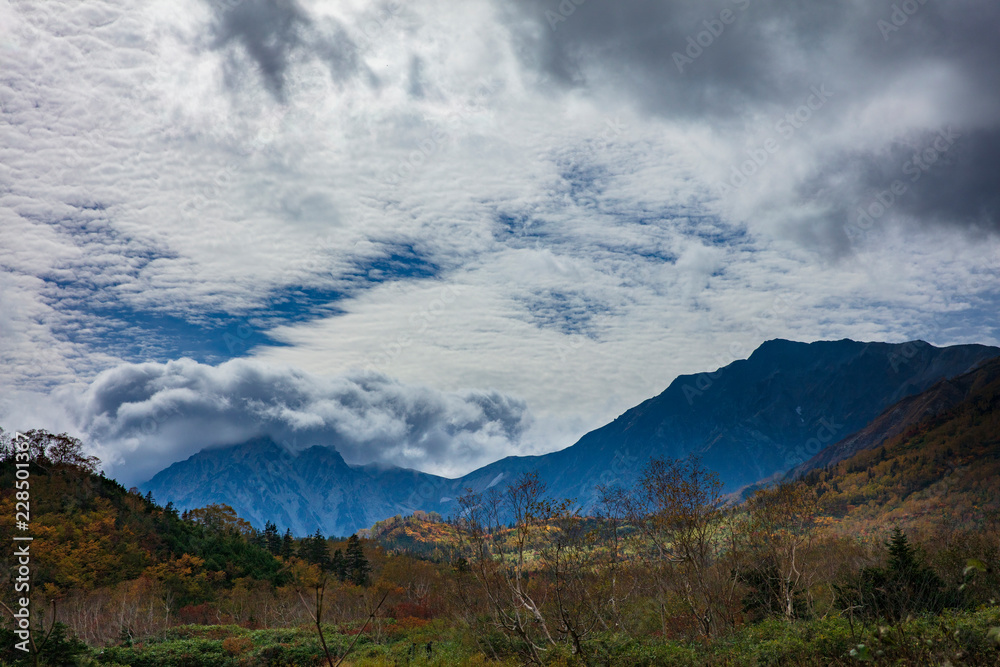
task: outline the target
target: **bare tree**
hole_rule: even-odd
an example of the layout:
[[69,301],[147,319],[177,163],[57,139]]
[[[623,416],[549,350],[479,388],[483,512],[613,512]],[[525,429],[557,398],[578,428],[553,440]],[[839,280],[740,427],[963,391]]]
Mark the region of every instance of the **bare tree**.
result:
[[637,552],[647,565],[660,593],[661,620],[666,632],[666,597],[672,593],[681,601],[699,632],[706,637],[716,634],[721,628],[734,622],[731,611],[732,583],[726,568],[717,564],[726,548],[725,532],[727,511],[722,493],[722,484],[715,473],[704,468],[696,456],[682,460],[670,459],[651,459],[643,471],[637,488],[628,502],[628,520],[638,529]]
[[[543,500],[545,486],[535,473],[521,476],[502,491],[493,488],[481,494],[469,491],[459,499],[460,514],[455,523],[464,552],[468,554],[471,571],[488,603],[495,626],[502,631],[520,639],[526,647],[526,657],[539,664],[542,654],[556,642],[542,609],[542,601],[537,599],[531,588],[527,561],[532,538],[540,529],[539,515],[547,508]],[[512,528],[506,529],[504,518],[512,520]]]
[[634,578],[626,577],[629,567],[629,563],[625,556],[625,529],[628,519],[629,499],[624,489],[618,486],[602,486],[598,487],[599,508],[598,513],[600,536],[595,567],[599,575],[597,585],[601,588],[600,592],[607,603],[607,612],[611,625],[619,629],[623,624],[623,616],[622,607],[635,592]]
[[773,599],[765,601],[769,607],[779,609],[788,621],[803,613],[800,607],[805,603],[799,596],[811,583],[800,554],[814,536],[812,530],[817,510],[817,501],[814,490],[801,483],[784,483],[774,487],[756,491],[745,504],[745,513],[742,518],[742,531],[747,543],[750,571],[762,590],[762,594]]

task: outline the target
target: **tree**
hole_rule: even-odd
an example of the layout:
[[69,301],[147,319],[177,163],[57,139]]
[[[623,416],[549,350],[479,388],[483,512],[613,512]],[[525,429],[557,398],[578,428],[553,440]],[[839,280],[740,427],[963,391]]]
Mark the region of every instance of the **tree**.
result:
[[[202,525],[214,532],[225,533],[247,537],[252,536],[255,532],[251,524],[238,516],[232,507],[224,504],[211,504],[201,508],[192,509],[188,513],[188,518],[192,521]],[[152,497],[151,492],[147,496],[147,501],[151,502]]]
[[368,584],[369,578],[370,566],[364,554],[363,547],[358,537],[355,533],[348,540],[344,556],[344,564],[346,572],[352,583],[359,586],[363,586]]
[[[29,458],[41,467],[76,467],[90,474],[96,473],[100,466],[99,457],[85,454],[83,441],[64,433],[56,434],[40,429],[32,429],[21,434],[20,442],[27,441]],[[14,454],[13,436],[0,428],[0,460],[7,460]]]
[[835,586],[837,606],[867,619],[883,619],[899,621],[914,613],[927,612],[938,613],[945,608],[958,603],[957,593],[946,589],[942,580],[932,569],[923,563],[919,553],[911,544],[903,531],[897,525],[885,546],[888,555],[886,567],[865,567],[845,582]]
[[737,579],[751,588],[751,592],[744,600],[744,610],[757,617],[778,611],[789,621],[806,613],[804,592],[810,582],[801,560],[800,551],[810,540],[817,510],[816,493],[804,483],[784,483],[772,488],[758,489],[744,504],[745,513],[737,528],[747,552],[736,569]]
[[702,635],[709,637],[717,633],[724,625],[733,625],[731,597],[733,593],[729,573],[714,565],[724,550],[723,531],[726,512],[721,485],[717,474],[703,467],[696,456],[685,459],[651,459],[643,470],[638,487],[628,503],[628,520],[639,529],[638,552],[646,564],[660,591],[661,620],[666,631],[666,598],[672,594],[682,601],[691,619]]
[[348,573],[346,562],[342,550],[336,549],[333,554],[331,565],[331,569],[334,575],[342,582],[346,581]]
[[542,573],[551,587],[551,596],[547,607],[554,619],[553,628],[559,637],[568,640],[574,654],[585,660],[585,641],[599,626],[608,632],[612,628],[608,621],[614,618],[613,609],[608,609],[608,594],[613,595],[613,589],[609,590],[601,579],[601,563],[598,557],[597,531],[589,529],[587,520],[580,516],[569,499],[557,503],[544,505],[545,529],[535,542]]
[[274,523],[267,521],[263,532],[264,544],[263,546],[273,555],[278,555],[281,547],[281,538],[278,533],[277,527]]
[[[100,465],[100,460],[95,456],[86,455],[83,451],[83,443],[79,439],[69,436],[65,433],[54,435],[41,431],[42,436],[48,440],[46,451],[48,459],[56,466],[70,466],[77,467],[89,473],[96,473]],[[36,431],[29,431],[29,434],[36,433]]]
[[328,543],[326,539],[322,534],[318,527],[313,536],[304,540],[301,551],[306,561],[319,567],[324,572],[328,571],[330,567],[330,559]]
[[[541,518],[547,516],[544,498],[545,486],[536,473],[527,473],[517,478],[502,491],[494,487],[481,494],[469,491],[459,498],[460,513],[454,524],[460,540],[459,547],[467,558],[473,576],[489,606],[493,627],[521,641],[525,659],[535,663],[542,663],[542,654],[558,644],[549,626],[552,619],[546,616],[541,598],[544,592],[534,585],[528,569],[528,559],[532,539],[546,528]],[[505,527],[509,516],[513,528]]]
[[286,528],[286,532],[283,536],[281,541],[280,556],[285,559],[291,558],[294,554],[294,539],[291,533],[290,528]]

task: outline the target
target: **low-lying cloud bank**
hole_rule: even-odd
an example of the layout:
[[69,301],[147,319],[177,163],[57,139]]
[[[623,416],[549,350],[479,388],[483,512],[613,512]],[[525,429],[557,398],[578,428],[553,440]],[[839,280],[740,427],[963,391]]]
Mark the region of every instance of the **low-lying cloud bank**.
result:
[[492,391],[445,392],[404,384],[378,374],[361,374],[332,378],[316,376],[299,370],[239,358],[214,367],[185,358],[165,363],[124,364],[100,374],[88,387],[60,388],[49,397],[63,424],[67,417],[103,461],[106,472],[127,485],[144,481],[160,470],[207,447],[223,446],[266,435],[294,451],[313,445],[334,446],[350,464],[396,464],[447,475],[462,473],[511,452],[531,421],[524,401]]

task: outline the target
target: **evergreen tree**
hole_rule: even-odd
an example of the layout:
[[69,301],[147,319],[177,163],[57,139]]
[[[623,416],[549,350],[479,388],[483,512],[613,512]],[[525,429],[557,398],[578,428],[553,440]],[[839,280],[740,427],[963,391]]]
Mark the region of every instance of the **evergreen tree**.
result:
[[339,549],[334,551],[331,567],[332,571],[339,581],[344,582],[348,576],[347,567],[343,552]]
[[911,572],[917,568],[917,563],[915,549],[910,545],[904,532],[897,525],[890,540],[886,544],[889,555],[888,568],[892,572],[901,574]]
[[308,540],[308,545],[304,544],[303,549],[307,561],[320,567],[324,571],[328,571],[330,564],[330,559],[327,541],[318,528],[314,535]]
[[248,541],[252,545],[258,547],[262,549],[266,548],[266,544],[265,539],[263,532],[254,529]]
[[835,586],[837,604],[843,609],[859,610],[860,614],[869,618],[881,618],[891,620],[901,620],[914,613],[927,612],[939,613],[946,607],[957,606],[960,602],[958,591],[946,589],[945,584],[933,569],[923,564],[918,552],[910,543],[901,529],[896,526],[890,539],[885,543],[888,553],[887,566],[883,568],[872,567],[863,569],[845,584]]
[[347,545],[344,559],[347,571],[347,575],[353,584],[361,586],[367,585],[369,578],[370,566],[364,554],[363,548],[359,539],[355,533],[349,539]]
[[263,532],[264,546],[272,555],[278,555],[281,547],[281,539],[277,531],[277,527],[274,523],[267,521]]
[[291,533],[290,529],[286,528],[286,532],[282,538],[279,555],[283,558],[288,559],[294,555],[294,539]]

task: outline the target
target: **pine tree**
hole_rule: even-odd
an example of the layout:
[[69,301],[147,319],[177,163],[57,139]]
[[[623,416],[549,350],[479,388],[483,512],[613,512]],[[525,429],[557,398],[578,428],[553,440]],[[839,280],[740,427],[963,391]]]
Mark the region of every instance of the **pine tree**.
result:
[[955,606],[961,602],[957,591],[948,588],[934,570],[923,563],[917,550],[910,543],[901,529],[896,526],[891,537],[885,544],[889,556],[886,568],[869,567],[861,570],[844,585],[835,585],[838,606],[844,609],[853,608],[869,618],[884,618],[892,620],[900,620],[913,613],[929,612],[938,613],[946,607]]
[[267,520],[263,534],[264,544],[265,548],[273,555],[278,555],[281,547],[281,539],[279,536],[276,525]]
[[355,533],[348,540],[344,559],[348,576],[352,582],[356,585],[362,586],[367,584],[369,579],[370,566],[364,554],[363,548],[358,537]]
[[331,567],[332,571],[339,581],[344,582],[347,578],[347,567],[343,552],[339,549],[334,551]]
[[328,570],[330,565],[330,559],[327,541],[318,528],[315,534],[308,540],[308,546],[303,545],[303,550],[306,555],[306,560],[311,563],[317,565],[324,571]]
[[262,549],[266,548],[266,544],[265,539],[263,532],[256,530],[255,529],[249,539],[250,544],[257,547]]
[[917,564],[915,550],[910,545],[906,536],[899,526],[895,526],[891,539],[886,544],[889,555],[889,559],[888,566],[890,571],[900,575],[915,571]]
[[286,532],[282,538],[281,542],[280,553],[279,551],[281,557],[287,559],[291,558],[294,554],[294,539],[289,528],[286,528]]

